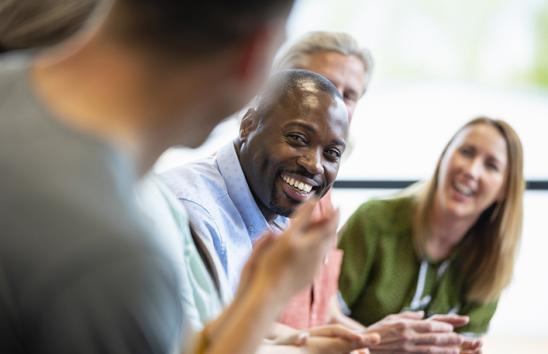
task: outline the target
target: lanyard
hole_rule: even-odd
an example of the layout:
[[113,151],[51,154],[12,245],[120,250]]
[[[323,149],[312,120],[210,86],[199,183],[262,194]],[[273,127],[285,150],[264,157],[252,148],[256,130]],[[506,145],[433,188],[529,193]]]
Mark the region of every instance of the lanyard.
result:
[[[428,270],[429,264],[427,260],[422,260],[420,266],[416,289],[415,293],[411,302],[407,309],[411,311],[417,311],[426,309],[432,300],[432,296],[430,295],[423,296]],[[445,260],[439,267],[437,271],[436,278],[436,289],[441,279],[446,272],[450,264],[450,260]]]

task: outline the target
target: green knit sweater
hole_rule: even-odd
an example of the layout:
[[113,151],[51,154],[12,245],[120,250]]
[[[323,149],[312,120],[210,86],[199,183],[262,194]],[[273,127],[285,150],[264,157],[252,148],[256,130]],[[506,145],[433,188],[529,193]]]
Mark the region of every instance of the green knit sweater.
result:
[[424,310],[427,315],[454,313],[470,316],[470,323],[465,327],[458,329],[459,332],[480,335],[486,332],[490,321],[496,309],[497,302],[482,304],[465,301],[466,274],[461,274],[458,261],[461,256],[457,250],[447,261],[435,263],[419,258],[413,245],[411,224],[412,218],[411,197],[396,197],[390,199],[374,200],[364,203],[351,217],[343,229],[339,247],[344,251],[344,255],[339,283],[340,290],[344,299],[351,311],[351,317],[367,326],[380,320],[386,316],[406,310]]

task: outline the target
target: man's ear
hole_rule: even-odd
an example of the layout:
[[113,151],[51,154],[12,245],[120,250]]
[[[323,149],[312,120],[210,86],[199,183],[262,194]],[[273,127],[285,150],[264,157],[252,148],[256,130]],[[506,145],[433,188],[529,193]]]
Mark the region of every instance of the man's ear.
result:
[[246,140],[250,133],[254,131],[258,126],[258,111],[254,108],[249,108],[241,120],[239,132],[239,138],[242,142],[246,141]]

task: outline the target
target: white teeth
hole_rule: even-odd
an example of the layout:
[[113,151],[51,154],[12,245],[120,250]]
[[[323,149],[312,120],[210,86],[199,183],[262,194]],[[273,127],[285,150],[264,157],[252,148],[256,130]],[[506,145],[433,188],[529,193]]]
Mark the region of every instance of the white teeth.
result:
[[293,178],[286,175],[282,175],[282,179],[288,184],[297,189],[306,193],[308,193],[312,190],[312,186],[306,183],[299,181],[298,181]]
[[459,182],[454,182],[453,187],[459,192],[467,196],[471,196],[475,193],[473,189]]

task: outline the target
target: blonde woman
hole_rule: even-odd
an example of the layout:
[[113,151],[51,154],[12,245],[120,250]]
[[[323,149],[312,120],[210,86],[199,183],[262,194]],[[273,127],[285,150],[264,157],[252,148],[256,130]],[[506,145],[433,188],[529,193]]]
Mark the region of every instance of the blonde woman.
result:
[[470,322],[456,331],[480,336],[486,332],[497,305],[498,298],[511,279],[515,255],[521,234],[524,184],[522,145],[515,131],[504,121],[478,117],[464,125],[453,137],[442,152],[432,178],[425,183],[413,186],[393,198],[365,202],[352,216],[343,229],[340,247],[344,252],[340,281],[340,291],[351,310],[353,318],[365,325],[371,325],[388,315],[405,311],[424,311],[427,316],[438,314],[456,314],[468,316]]

